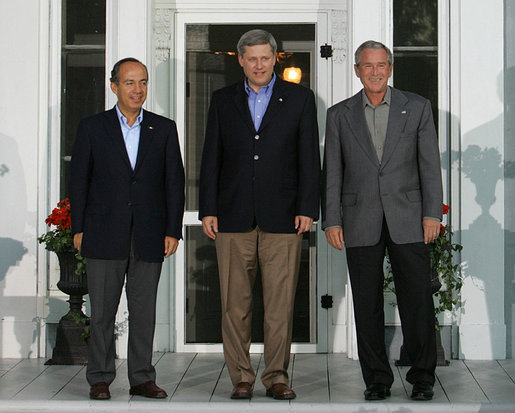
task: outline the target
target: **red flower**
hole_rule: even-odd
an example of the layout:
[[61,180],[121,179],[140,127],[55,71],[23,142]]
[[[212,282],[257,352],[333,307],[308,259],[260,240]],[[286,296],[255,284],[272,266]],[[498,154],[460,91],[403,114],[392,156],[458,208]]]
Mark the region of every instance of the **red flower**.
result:
[[49,226],[55,225],[59,229],[67,229],[71,227],[70,204],[68,198],[64,199],[57,204],[58,208],[54,208],[52,212],[45,221]]
[[448,205],[444,204],[443,205],[443,213],[444,215],[448,213],[450,208]]
[[440,224],[440,236],[443,236],[445,233],[446,227],[442,224]]

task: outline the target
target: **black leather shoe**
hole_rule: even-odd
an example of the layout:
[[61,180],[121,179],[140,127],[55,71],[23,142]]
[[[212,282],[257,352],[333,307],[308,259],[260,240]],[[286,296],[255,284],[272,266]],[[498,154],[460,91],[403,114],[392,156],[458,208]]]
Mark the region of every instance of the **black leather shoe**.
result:
[[423,401],[427,401],[432,399],[434,394],[433,389],[433,385],[423,382],[416,382],[413,386],[412,394],[411,395],[411,399],[416,400]]
[[383,400],[387,397],[390,397],[391,393],[390,388],[384,384],[380,383],[373,383],[367,387],[364,393],[365,399],[370,401],[377,400]]

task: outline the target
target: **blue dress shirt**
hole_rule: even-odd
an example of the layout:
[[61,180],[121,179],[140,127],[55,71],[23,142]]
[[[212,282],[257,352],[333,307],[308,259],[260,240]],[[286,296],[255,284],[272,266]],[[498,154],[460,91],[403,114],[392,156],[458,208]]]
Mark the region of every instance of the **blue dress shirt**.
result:
[[140,127],[143,117],[143,109],[140,110],[140,113],[132,126],[127,125],[127,118],[122,114],[117,105],[115,107],[120,123],[121,129],[125,144],[127,152],[131,165],[132,169],[134,170],[136,163],[139,144],[141,125]]
[[276,78],[275,72],[270,82],[265,86],[261,87],[258,94],[249,86],[246,77],[244,81],[245,90],[248,96],[248,104],[250,112],[256,131],[258,131],[261,124],[262,119],[267,109],[272,93]]

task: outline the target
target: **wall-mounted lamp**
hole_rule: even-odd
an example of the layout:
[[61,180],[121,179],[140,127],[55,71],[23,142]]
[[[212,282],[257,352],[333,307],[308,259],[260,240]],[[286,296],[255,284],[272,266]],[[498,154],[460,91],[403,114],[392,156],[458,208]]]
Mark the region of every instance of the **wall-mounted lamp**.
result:
[[283,79],[286,81],[298,84],[300,83],[302,75],[302,72],[300,68],[296,67],[288,67],[284,69],[283,74]]

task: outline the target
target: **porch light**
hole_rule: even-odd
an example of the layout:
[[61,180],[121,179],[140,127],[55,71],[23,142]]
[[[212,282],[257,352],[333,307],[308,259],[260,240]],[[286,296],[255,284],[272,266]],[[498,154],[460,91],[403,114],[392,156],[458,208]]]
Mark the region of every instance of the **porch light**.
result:
[[283,79],[286,81],[298,84],[300,83],[302,75],[302,72],[300,68],[296,67],[288,67],[284,69],[283,74]]

